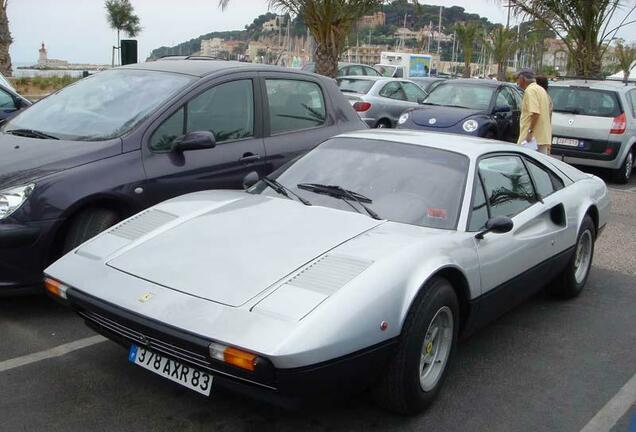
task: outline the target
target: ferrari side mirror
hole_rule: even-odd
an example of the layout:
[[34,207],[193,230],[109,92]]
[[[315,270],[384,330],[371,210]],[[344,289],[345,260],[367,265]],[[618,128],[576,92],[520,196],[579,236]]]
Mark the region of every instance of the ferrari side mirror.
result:
[[251,171],[253,172],[250,172],[244,177],[243,182],[243,187],[246,191],[248,189],[258,182],[260,179],[259,173],[255,171]]
[[475,238],[479,239],[483,239],[486,234],[490,232],[500,234],[509,232],[513,229],[514,225],[512,219],[508,217],[501,216],[499,217],[495,217],[488,219],[483,230],[476,234]]

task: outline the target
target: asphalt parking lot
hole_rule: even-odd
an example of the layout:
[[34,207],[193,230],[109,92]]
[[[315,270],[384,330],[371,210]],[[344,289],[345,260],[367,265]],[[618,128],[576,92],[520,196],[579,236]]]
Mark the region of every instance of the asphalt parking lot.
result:
[[612,431],[627,431],[632,417],[636,415],[636,400],[628,399],[631,406],[627,411],[616,409],[617,397],[624,407],[626,382],[636,382],[636,177],[626,186],[610,185],[613,208],[610,223],[597,244],[593,270],[583,295],[571,302],[556,301],[544,295],[538,295],[461,343],[448,379],[439,399],[425,414],[412,418],[396,416],[378,409],[365,394],[344,402],[308,407],[300,411],[290,412],[222,391],[213,392],[210,400],[128,363],[126,351],[113,343],[96,338],[78,317],[44,297],[0,299],[0,431],[170,431],[297,430],[516,431],[574,431],[603,430],[603,425],[614,424]]

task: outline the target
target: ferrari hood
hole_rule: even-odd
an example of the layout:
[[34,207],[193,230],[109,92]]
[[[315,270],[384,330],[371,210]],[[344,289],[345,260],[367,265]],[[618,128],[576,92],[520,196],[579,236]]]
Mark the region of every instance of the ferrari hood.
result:
[[171,289],[229,306],[239,307],[297,269],[346,241],[382,223],[360,214],[316,206],[305,206],[295,201],[249,194],[224,192],[234,198],[192,215],[177,219],[167,228],[145,237],[119,255],[107,261],[107,265],[131,275]]
[[451,127],[463,120],[467,118],[481,113],[481,111],[464,108],[437,106],[426,106],[410,112],[411,119],[416,125],[433,128],[446,128]]

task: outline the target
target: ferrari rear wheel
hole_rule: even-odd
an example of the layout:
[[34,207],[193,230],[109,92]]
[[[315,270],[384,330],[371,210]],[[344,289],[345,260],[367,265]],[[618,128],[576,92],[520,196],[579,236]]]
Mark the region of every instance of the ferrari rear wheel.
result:
[[566,299],[575,297],[579,295],[583,289],[587,281],[593,260],[595,237],[596,236],[594,223],[589,215],[585,215],[578,233],[577,241],[573,255],[567,266],[559,276],[552,282],[548,288],[553,295]]
[[459,309],[458,300],[451,284],[444,278],[434,277],[423,288],[411,307],[404,324],[396,353],[390,362],[384,376],[375,388],[374,395],[378,403],[392,411],[402,414],[414,414],[427,408],[433,401],[442,385],[456,345],[459,325]]

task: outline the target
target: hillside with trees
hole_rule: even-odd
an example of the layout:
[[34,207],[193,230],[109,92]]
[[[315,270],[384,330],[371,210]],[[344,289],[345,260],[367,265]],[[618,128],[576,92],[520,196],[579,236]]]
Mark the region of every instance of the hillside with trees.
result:
[[[361,43],[368,43],[386,45],[393,45],[396,41],[394,34],[397,29],[404,26],[405,20],[407,28],[414,29],[419,29],[432,23],[437,30],[439,15],[439,6],[420,4],[416,5],[406,0],[396,0],[379,8],[386,16],[386,22],[384,26],[371,29],[355,29],[349,37],[350,44],[355,44],[359,39]],[[153,50],[150,55],[151,60],[167,55],[190,55],[199,51],[202,40],[217,38],[247,41],[260,39],[264,34],[262,28],[263,23],[276,17],[276,14],[270,12],[257,18],[243,30],[220,32],[212,32],[171,47],[163,47]],[[466,22],[478,22],[483,29],[490,30],[495,25],[477,14],[467,13],[464,8],[456,6],[442,8],[442,31],[446,33],[452,33],[457,23]],[[291,23],[290,32],[291,36],[303,36],[307,34],[307,29],[301,19],[297,17]],[[451,49],[451,43],[441,45],[442,57],[450,57]],[[408,46],[414,46],[418,42],[414,40],[408,40],[404,42]]]

